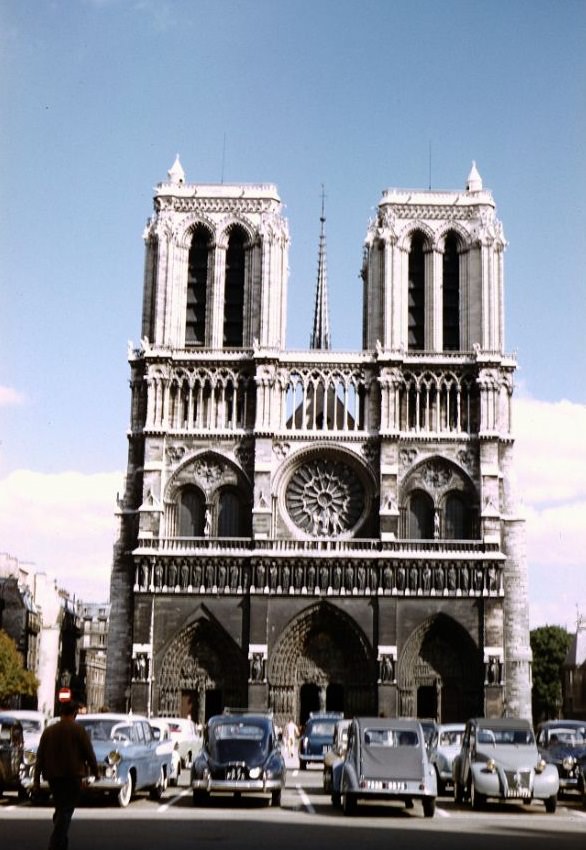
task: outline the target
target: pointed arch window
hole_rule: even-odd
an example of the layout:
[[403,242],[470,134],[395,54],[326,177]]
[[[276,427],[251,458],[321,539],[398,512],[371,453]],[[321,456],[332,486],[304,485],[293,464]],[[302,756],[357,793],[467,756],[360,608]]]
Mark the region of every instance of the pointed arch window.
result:
[[224,489],[221,493],[219,498],[218,513],[218,537],[237,537],[242,536],[243,511],[240,497],[238,493],[231,489]]
[[470,513],[462,497],[458,494],[451,493],[447,496],[445,504],[444,529],[444,535],[445,539],[462,540],[471,538],[471,532]]
[[224,294],[224,315],[223,338],[224,345],[228,347],[239,347],[243,345],[243,316],[244,302],[246,245],[247,235],[241,227],[234,227],[230,233],[226,255],[225,287]]
[[185,339],[185,345],[205,346],[206,311],[208,290],[208,281],[209,257],[211,246],[211,236],[205,227],[199,225],[194,230],[188,258],[188,270]]
[[205,500],[200,490],[192,485],[182,488],[179,496],[178,507],[178,524],[179,536],[184,537],[196,537],[203,536],[204,532],[205,510]]
[[443,350],[459,350],[460,346],[460,282],[458,240],[454,233],[450,233],[445,237],[443,260]]
[[433,539],[434,535],[434,506],[431,498],[428,494],[418,491],[411,495],[409,502],[408,519],[408,539]]
[[408,264],[408,350],[423,350],[425,343],[424,330],[425,308],[425,255],[424,248],[425,240],[422,233],[417,232],[412,235]]

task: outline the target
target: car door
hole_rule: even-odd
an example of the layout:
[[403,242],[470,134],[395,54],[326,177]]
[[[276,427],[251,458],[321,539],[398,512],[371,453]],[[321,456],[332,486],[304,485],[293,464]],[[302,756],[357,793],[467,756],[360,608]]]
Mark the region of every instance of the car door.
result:
[[148,770],[149,778],[148,785],[156,784],[159,778],[161,766],[165,759],[164,752],[158,751],[158,742],[149,723],[143,720],[142,725],[144,733],[145,743],[145,749],[147,754]]

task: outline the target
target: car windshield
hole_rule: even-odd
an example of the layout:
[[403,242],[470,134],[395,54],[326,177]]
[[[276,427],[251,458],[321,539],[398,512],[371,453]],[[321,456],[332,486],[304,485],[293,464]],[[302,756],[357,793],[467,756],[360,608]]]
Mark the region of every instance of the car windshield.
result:
[[364,734],[364,742],[366,746],[395,748],[400,747],[416,747],[420,744],[417,732],[413,730],[409,730],[390,728],[378,728],[376,729],[365,729]]
[[562,744],[567,746],[586,745],[586,727],[576,728],[567,728],[557,727],[549,732],[549,745]]
[[41,733],[42,729],[42,725],[40,721],[31,719],[25,719],[23,717],[20,721],[24,732],[36,734],[37,733]]
[[438,745],[446,747],[453,746],[460,746],[462,741],[463,733],[462,731],[442,731],[439,736]]
[[335,722],[318,721],[316,722],[311,722],[308,726],[307,734],[319,737],[334,737]]
[[130,740],[131,732],[128,726],[121,725],[119,721],[113,720],[88,720],[78,717],[78,722],[86,729],[92,741],[125,740]]
[[494,745],[498,744],[507,745],[534,745],[534,737],[531,730],[524,728],[493,728],[483,727],[478,730],[477,740],[479,744],[490,744]]
[[247,761],[251,759],[257,759],[267,748],[268,731],[266,727],[248,722],[234,721],[213,725],[209,731],[209,742],[210,754],[214,760],[221,762],[234,761]]

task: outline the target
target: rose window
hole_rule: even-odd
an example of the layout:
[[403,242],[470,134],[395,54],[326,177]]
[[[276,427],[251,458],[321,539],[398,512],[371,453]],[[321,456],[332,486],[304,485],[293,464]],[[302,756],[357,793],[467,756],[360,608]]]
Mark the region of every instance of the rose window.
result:
[[350,468],[344,463],[321,459],[305,463],[295,471],[287,487],[285,498],[287,510],[294,523],[305,532],[312,535],[332,537],[341,534],[355,526],[362,512],[364,504],[364,491],[361,482]]

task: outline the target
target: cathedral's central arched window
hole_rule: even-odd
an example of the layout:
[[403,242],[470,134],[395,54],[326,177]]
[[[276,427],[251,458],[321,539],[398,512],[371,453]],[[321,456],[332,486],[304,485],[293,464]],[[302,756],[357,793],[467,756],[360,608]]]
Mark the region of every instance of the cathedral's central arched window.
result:
[[408,524],[408,535],[409,539],[433,539],[434,535],[434,509],[433,502],[430,496],[422,491],[413,493],[409,501]]
[[240,347],[243,343],[243,318],[245,275],[245,245],[247,237],[246,233],[239,227],[234,227],[230,233],[226,255],[225,289],[224,294],[224,315],[223,342],[226,347]]
[[204,532],[204,523],[205,503],[203,495],[196,487],[190,486],[186,486],[181,491],[179,501],[179,511],[178,522],[179,536],[184,537],[193,537],[202,536]]
[[286,491],[286,504],[289,515],[295,524],[306,533],[316,536],[337,536],[354,527],[360,518],[364,503],[364,491],[361,483],[350,467],[343,463],[325,459],[308,461],[294,471]]

